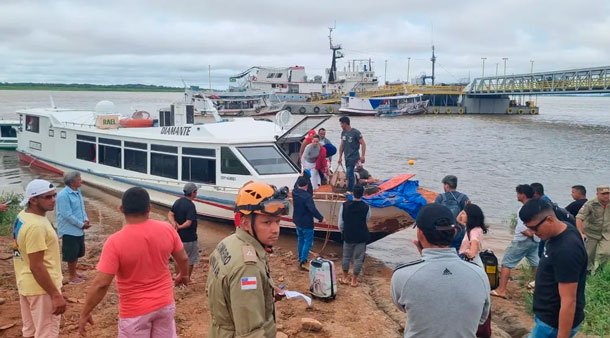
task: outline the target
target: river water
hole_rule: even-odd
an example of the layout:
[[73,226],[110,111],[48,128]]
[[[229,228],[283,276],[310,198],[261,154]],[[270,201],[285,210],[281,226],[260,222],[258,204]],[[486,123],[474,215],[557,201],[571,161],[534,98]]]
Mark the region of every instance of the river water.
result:
[[[352,118],[352,126],[361,131],[367,143],[366,167],[375,178],[387,178],[399,173],[413,172],[423,188],[442,191],[441,178],[448,174],[456,175],[459,179],[458,190],[467,194],[473,202],[481,206],[491,227],[485,245],[501,253],[511,237],[507,229],[510,217],[519,207],[514,190],[516,184],[540,182],[545,186],[545,191],[552,200],[564,206],[571,202],[570,191],[572,185],[581,184],[587,188],[589,197],[594,196],[596,185],[610,185],[608,174],[610,166],[610,97],[563,97],[539,97],[540,115],[497,115],[428,115],[386,118],[366,117]],[[182,93],[81,92],[59,91],[0,91],[0,117],[6,119],[15,118],[18,109],[50,106],[50,94],[57,107],[93,109],[98,100],[108,100],[114,102],[120,112],[127,115],[137,109],[153,112],[183,98]],[[407,229],[387,237],[371,245],[368,251],[372,256],[392,264],[403,262],[415,257],[415,250],[409,242],[415,231]],[[13,152],[0,152],[0,182],[3,190],[12,189],[20,190],[32,177],[45,176],[57,182],[61,178],[20,165]],[[340,130],[337,116],[324,123],[329,138],[338,146]],[[414,165],[408,165],[409,159],[414,159]]]

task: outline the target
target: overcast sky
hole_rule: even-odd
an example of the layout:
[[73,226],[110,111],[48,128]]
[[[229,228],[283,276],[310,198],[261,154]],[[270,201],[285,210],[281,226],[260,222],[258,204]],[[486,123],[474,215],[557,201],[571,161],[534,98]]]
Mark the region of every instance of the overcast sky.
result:
[[437,82],[454,82],[460,79],[481,76],[482,57],[486,57],[485,75],[494,75],[499,62],[499,74],[503,73],[503,57],[508,57],[507,73],[530,73],[530,60],[534,60],[534,71],[542,71],[610,65],[610,1],[570,0],[542,1],[509,0],[479,1],[409,1],[405,0],[349,1],[238,1],[234,0],[216,1],[128,1],[50,1],[0,0],[0,82],[47,82],[113,84],[137,83],[180,86],[183,78],[187,83],[208,87],[208,64],[212,70],[212,86],[221,88],[229,85],[228,77],[253,66],[283,67],[293,65],[304,65],[308,76],[323,75],[331,60],[327,28],[335,23],[334,42],[343,45],[345,57],[338,64],[342,70],[345,60],[371,57],[380,82],[384,80],[384,64],[387,59],[387,81],[404,80],[407,76],[407,58],[411,57],[411,78],[424,72],[430,73],[430,50],[432,41],[437,48]]

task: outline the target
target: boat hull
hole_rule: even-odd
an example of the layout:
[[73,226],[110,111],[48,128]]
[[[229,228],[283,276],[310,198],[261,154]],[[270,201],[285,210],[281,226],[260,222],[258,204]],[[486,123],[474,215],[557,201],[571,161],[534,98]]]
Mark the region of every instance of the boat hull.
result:
[[[151,202],[167,208],[171,207],[177,198],[182,196],[183,183],[173,181],[129,179],[122,177],[107,175],[56,163],[49,160],[36,157],[31,154],[18,151],[18,156],[20,160],[28,164],[62,175],[67,171],[76,170],[80,171],[84,182],[108,192],[119,195],[133,186],[139,186],[145,188],[150,194]],[[234,221],[234,203],[237,193],[237,189],[227,189],[202,185],[198,191],[198,196],[194,201],[198,215],[219,220]],[[384,208],[372,208],[368,225],[372,240],[377,240],[413,224],[414,220],[404,211],[395,207],[386,207]],[[340,208],[345,199],[342,195],[334,193],[321,193],[315,192],[314,199],[316,206],[321,213],[331,224],[314,223],[314,229],[318,235],[324,236],[328,233],[332,239],[340,239],[340,233],[337,225]],[[281,218],[280,224],[282,228],[294,229],[295,225],[290,215]]]

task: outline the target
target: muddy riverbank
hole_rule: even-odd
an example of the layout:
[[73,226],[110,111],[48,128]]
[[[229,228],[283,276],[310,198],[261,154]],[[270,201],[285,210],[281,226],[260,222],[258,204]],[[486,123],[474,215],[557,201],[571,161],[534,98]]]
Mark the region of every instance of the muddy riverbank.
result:
[[[285,300],[277,303],[277,318],[279,330],[290,337],[402,337],[406,316],[395,308],[390,298],[391,269],[375,259],[367,258],[360,286],[354,287],[339,285],[337,300],[330,302],[314,301],[312,308],[308,308],[305,302],[297,299]],[[123,226],[123,217],[118,211],[120,199],[89,187],[83,187],[86,209],[93,226],[86,235],[87,252],[85,258],[79,261],[79,269],[88,279],[83,285],[64,285],[63,293],[68,300],[68,309],[62,320],[61,337],[78,337],[77,322],[89,286],[96,273],[95,268],[105,239]],[[230,225],[202,220],[198,229],[201,261],[195,268],[191,285],[185,289],[175,288],[175,294],[177,309],[176,320],[179,337],[206,337],[209,324],[209,316],[205,289],[208,267],[207,257],[219,241],[235,229]],[[14,325],[0,332],[0,337],[19,337],[21,325],[18,297],[10,255],[10,239],[3,236],[0,240],[0,297],[6,300],[0,307],[0,327]],[[275,280],[286,285],[286,289],[308,293],[308,274],[298,270],[296,255],[296,237],[290,233],[282,233],[281,239],[270,259],[272,274]],[[530,316],[525,313],[520,302],[493,299],[496,337],[508,337],[500,327],[515,331],[513,337],[521,337],[532,324]],[[117,337],[118,297],[114,282],[106,297],[94,312],[95,326],[89,329],[90,337]],[[341,246],[330,241],[321,255],[334,260],[339,272]],[[310,332],[301,328],[301,318],[314,318],[324,325],[321,332]],[[167,209],[155,207],[151,213],[151,218],[165,220]],[[322,249],[323,241],[317,239],[311,251],[316,254]]]

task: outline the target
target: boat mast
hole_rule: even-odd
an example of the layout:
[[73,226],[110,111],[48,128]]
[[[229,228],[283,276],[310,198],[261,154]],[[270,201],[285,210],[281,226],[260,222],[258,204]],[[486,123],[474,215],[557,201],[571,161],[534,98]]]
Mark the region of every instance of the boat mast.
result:
[[332,83],[336,81],[336,60],[343,57],[344,56],[342,52],[340,51],[342,48],[340,44],[336,45],[333,45],[332,38],[332,32],[336,27],[336,22],[334,27],[329,27],[329,38],[330,48],[333,52],[331,66],[328,77],[328,83]]
[[436,84],[435,83],[435,65],[436,59],[435,52],[434,54],[435,48],[433,44],[432,47],[432,56],[430,60],[432,63],[432,77],[431,75],[432,85]]

